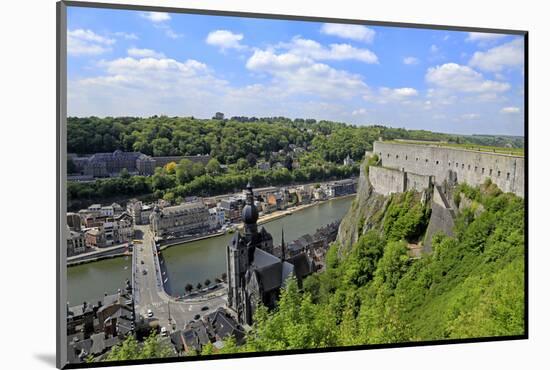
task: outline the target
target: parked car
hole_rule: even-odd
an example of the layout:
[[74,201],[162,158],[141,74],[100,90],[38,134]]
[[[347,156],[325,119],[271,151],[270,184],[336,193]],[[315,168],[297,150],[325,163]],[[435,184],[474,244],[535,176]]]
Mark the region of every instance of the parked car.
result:
[[203,306],[201,309],[201,311],[206,311],[210,308],[207,306]]
[[151,318],[152,316],[153,318],[153,313],[151,309],[148,309],[147,312],[147,317]]
[[194,317],[194,320],[198,320],[200,318],[200,314],[196,314]]
[[166,336],[168,335],[168,331],[167,331],[166,327],[162,327],[160,331],[161,336],[165,337]]

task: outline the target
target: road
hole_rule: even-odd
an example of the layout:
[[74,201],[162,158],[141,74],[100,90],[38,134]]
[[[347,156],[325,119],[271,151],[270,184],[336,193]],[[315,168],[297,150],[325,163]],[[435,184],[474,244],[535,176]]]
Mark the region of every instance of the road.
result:
[[[133,268],[135,273],[134,284],[134,294],[136,317],[142,316],[146,318],[149,308],[153,313],[153,318],[159,320],[159,327],[166,327],[169,331],[181,329],[198,314],[203,316],[227,304],[226,295],[226,290],[224,289],[209,298],[195,298],[182,301],[178,301],[166,293],[163,287],[163,281],[166,277],[161,277],[163,269],[159,265],[153,236],[148,226],[135,225],[136,230],[142,231],[143,239],[143,244],[134,244]],[[208,310],[202,311],[203,306],[208,306]],[[143,275],[143,270],[148,271]]]

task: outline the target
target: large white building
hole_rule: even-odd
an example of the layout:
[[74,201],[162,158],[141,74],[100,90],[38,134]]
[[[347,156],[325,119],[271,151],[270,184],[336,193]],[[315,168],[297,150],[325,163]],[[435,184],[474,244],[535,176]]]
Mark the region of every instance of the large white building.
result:
[[207,231],[210,227],[209,222],[210,218],[210,214],[201,199],[196,201],[188,202],[176,206],[161,208],[156,206],[150,216],[150,226],[151,230],[155,235],[160,237],[169,235],[182,236],[186,234],[190,234]]

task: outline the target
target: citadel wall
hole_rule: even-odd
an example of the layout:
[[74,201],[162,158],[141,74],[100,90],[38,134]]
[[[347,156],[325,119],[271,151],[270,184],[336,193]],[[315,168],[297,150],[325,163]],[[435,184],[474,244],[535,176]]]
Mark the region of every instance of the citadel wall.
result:
[[[389,143],[376,141],[374,145],[373,152],[379,156],[381,166],[411,173],[409,176],[414,175],[434,176],[436,183],[440,184],[451,175],[455,178],[457,182],[465,182],[473,186],[480,185],[488,178],[502,190],[506,192],[511,192],[523,198],[524,192],[524,157],[475,151],[425,145]],[[393,188],[385,183],[389,179],[386,173],[378,183],[383,184],[382,190],[387,191]]]
[[375,166],[369,166],[369,180],[375,192],[386,196],[392,193],[398,193],[407,191],[413,189],[420,192],[430,187],[432,180],[432,176],[415,174],[391,168]]

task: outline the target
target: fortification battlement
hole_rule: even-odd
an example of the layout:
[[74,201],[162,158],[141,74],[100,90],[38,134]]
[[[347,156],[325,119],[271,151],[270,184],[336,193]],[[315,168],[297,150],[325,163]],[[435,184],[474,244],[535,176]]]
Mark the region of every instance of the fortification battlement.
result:
[[[524,197],[524,157],[502,154],[482,152],[460,149],[413,144],[389,143],[378,141],[374,143],[373,153],[379,155],[380,165],[387,168],[409,173],[409,176],[433,176],[436,184],[442,184],[444,180],[451,178],[456,179],[457,183],[465,182],[470,185],[475,186],[482,184],[488,178],[505,192],[511,192],[521,197]],[[391,174],[375,170],[377,174],[385,176],[385,181],[390,181]],[[383,189],[393,189],[394,185],[387,184]],[[402,180],[392,175],[398,183]]]

